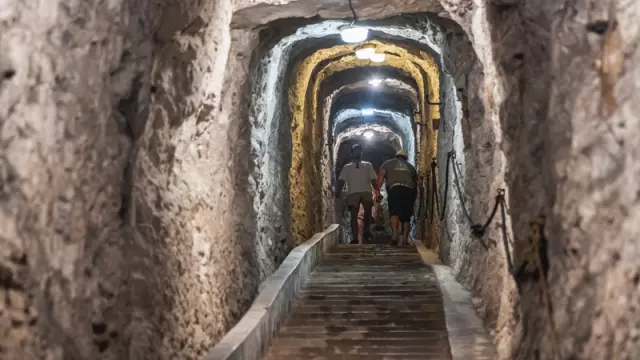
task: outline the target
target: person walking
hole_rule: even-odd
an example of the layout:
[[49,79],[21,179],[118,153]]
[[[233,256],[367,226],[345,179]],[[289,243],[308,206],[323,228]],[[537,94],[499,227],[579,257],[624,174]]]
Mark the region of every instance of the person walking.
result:
[[[342,191],[346,183],[348,193],[346,199],[347,207],[349,211],[351,227],[353,238],[352,243],[358,243],[369,242],[370,238],[370,228],[372,209],[374,203],[373,194],[378,193],[375,169],[371,163],[362,160],[362,147],[358,144],[354,144],[351,149],[352,161],[344,166],[341,171],[336,188],[336,198],[340,198]],[[361,204],[364,209],[363,230],[363,237],[358,236],[358,215]]]
[[[365,227],[364,225],[365,215],[365,211],[364,207],[361,203],[360,205],[358,215],[358,242],[362,244],[364,237],[364,231]],[[371,213],[371,217],[372,221],[376,218],[377,214],[377,207],[375,203],[375,198],[374,200],[374,204],[372,207]],[[372,199],[374,195],[372,193]],[[371,241],[370,237],[368,240]]]
[[392,226],[392,244],[408,244],[410,225],[417,193],[418,176],[416,168],[408,162],[408,153],[402,150],[397,152],[395,158],[387,161],[382,165],[379,172],[376,187],[378,200],[380,197],[380,190],[383,182],[386,182],[391,228]]

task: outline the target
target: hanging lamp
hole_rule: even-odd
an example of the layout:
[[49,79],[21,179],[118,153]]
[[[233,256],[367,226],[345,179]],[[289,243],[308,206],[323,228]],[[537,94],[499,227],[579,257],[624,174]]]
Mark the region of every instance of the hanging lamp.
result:
[[371,47],[363,47],[365,48],[357,49],[355,52],[357,59],[363,60],[370,59],[373,54],[374,56],[375,52],[375,48]]
[[351,11],[353,15],[353,20],[351,24],[344,26],[340,27],[340,34],[343,41],[347,43],[359,43],[365,41],[368,37],[368,29],[366,28],[355,26],[357,20],[357,16],[351,0],[348,0]]
[[371,53],[370,59],[372,62],[379,63],[384,61],[386,57],[384,53],[373,53],[372,55]]

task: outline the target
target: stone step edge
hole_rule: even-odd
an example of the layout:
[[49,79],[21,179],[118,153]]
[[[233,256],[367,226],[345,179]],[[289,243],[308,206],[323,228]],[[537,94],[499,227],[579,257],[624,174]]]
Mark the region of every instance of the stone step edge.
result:
[[203,360],[244,360],[261,358],[275,336],[280,326],[289,314],[294,299],[324,255],[334,246],[338,244],[339,236],[339,224],[333,224],[322,232],[316,234],[307,241],[293,249],[278,268],[260,287],[258,295],[250,308],[240,320],[205,356]]
[[[418,252],[423,263],[433,269],[442,295],[448,339],[453,360],[465,360],[498,359],[497,351],[493,340],[473,306],[471,293],[457,281],[452,268],[442,264],[437,254],[430,250],[419,240],[414,240],[415,247]],[[477,344],[472,347],[468,344]]]

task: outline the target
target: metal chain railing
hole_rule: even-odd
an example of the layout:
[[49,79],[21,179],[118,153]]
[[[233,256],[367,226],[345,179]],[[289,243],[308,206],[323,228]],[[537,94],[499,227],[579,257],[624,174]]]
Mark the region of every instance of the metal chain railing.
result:
[[[444,195],[440,198],[442,198],[443,204],[442,211],[438,206],[439,218],[440,221],[444,220],[447,204],[449,184],[449,171],[451,163],[455,158],[455,152],[456,151],[452,150],[447,153],[447,157],[445,171],[445,186]],[[437,192],[437,189],[433,190]]]
[[[470,224],[474,224],[474,222],[471,217],[468,211],[465,203],[465,199],[461,190],[460,180],[459,179],[458,174],[459,170],[456,163],[454,162],[453,170],[454,176],[454,183],[456,186],[458,196],[462,205],[463,212],[465,216]],[[454,153],[454,159],[455,157],[455,151]]]
[[[491,214],[484,224],[480,224],[473,221],[466,207],[465,198],[461,189],[460,180],[457,167],[454,161],[453,172],[456,189],[463,209],[463,213],[471,225],[471,231],[482,245],[485,249],[489,250],[489,245],[483,241],[482,237],[493,220],[499,207],[501,209],[503,241],[510,271],[513,271],[513,263],[509,247],[508,234],[506,227],[505,194],[505,189],[498,189],[498,193]],[[443,199],[443,206],[442,211],[440,211],[436,178],[436,172],[437,162],[435,158],[432,159],[431,168],[431,175],[432,179],[431,184],[432,189],[428,204],[430,204],[430,222],[433,222],[434,213],[437,211],[441,221],[444,219],[448,196],[449,176],[448,176],[451,163],[456,157],[455,150],[450,150],[447,155],[447,160],[445,178],[445,191]]]
[[498,207],[500,207],[502,220],[501,225],[501,229],[506,258],[510,273],[513,273],[514,267],[510,248],[506,223],[505,196],[505,189],[499,188],[495,199],[495,203],[491,214],[484,224],[474,224],[471,228],[472,233],[479,239],[485,234],[486,230],[493,220],[497,211]]
[[458,177],[458,173],[460,170],[459,171],[458,166],[454,161],[453,166],[453,175],[454,177],[453,182],[456,187],[456,189],[458,192],[458,197],[460,200],[461,205],[462,203],[462,211],[469,222],[469,224],[475,224],[471,218],[471,215],[469,215],[469,211],[467,209],[467,204],[465,203],[465,199],[463,195],[462,197],[462,192],[460,184],[460,180]]
[[436,172],[437,162],[436,158],[433,158],[431,165],[431,191],[429,196],[431,200],[430,203],[431,205],[429,209],[430,213],[430,223],[432,224],[434,219],[434,215],[439,209],[437,186]]
[[[547,251],[548,242],[544,234],[545,217],[541,214],[536,220],[531,222],[531,237],[529,246],[517,256],[522,261],[516,269],[514,262],[512,251],[507,226],[506,207],[506,190],[502,188],[497,189],[494,205],[488,218],[483,224],[474,222],[467,209],[460,179],[460,170],[455,162],[456,154],[452,149],[447,155],[447,161],[445,179],[445,186],[442,211],[440,211],[438,200],[439,193],[435,176],[437,164],[436,158],[432,158],[431,169],[431,194],[427,201],[427,213],[431,208],[431,223],[436,210],[443,221],[447,205],[450,162],[453,162],[454,183],[460,200],[464,215],[471,225],[469,229],[487,251],[490,246],[483,241],[483,237],[494,219],[499,207],[501,220],[500,229],[502,237],[506,260],[509,272],[514,279],[520,293],[522,283],[531,277],[535,281],[539,280],[546,303],[552,328],[556,339],[558,339],[557,328],[552,315],[551,300],[548,282],[548,273],[550,266]],[[556,340],[556,349],[560,348]],[[535,269],[527,269],[530,265]],[[495,241],[490,245],[495,246]]]
[[[495,206],[489,219],[484,225],[479,225],[475,222],[473,220],[467,209],[466,204],[465,197],[461,189],[460,179],[458,174],[459,170],[456,163],[454,161],[453,166],[454,180],[454,184],[456,188],[463,212],[467,220],[471,226],[471,230],[472,232],[483,247],[487,250],[489,249],[489,245],[483,241],[482,236],[484,232],[489,225],[494,216],[497,209],[497,205]],[[455,159],[456,155],[454,150],[452,150],[452,158]],[[482,233],[480,235],[480,229]]]
[[[445,178],[445,185],[442,210],[440,209],[439,200],[439,193],[436,176],[436,169],[438,166],[437,159],[434,157],[431,164],[431,190],[428,194],[426,203],[427,203],[425,215],[429,215],[432,224],[436,213],[440,220],[444,220],[447,205],[449,182],[449,174],[452,161],[453,165],[454,183],[460,200],[464,215],[469,223],[471,232],[485,249],[489,249],[490,245],[494,246],[495,242],[487,244],[483,239],[484,235],[496,216],[498,209],[500,209],[501,222],[500,227],[507,265],[511,274],[515,277],[523,276],[524,268],[534,260],[525,261],[516,270],[512,254],[507,226],[505,189],[501,188],[497,189],[494,205],[490,214],[486,221],[482,224],[474,221],[468,211],[466,205],[465,197],[463,193],[460,179],[459,170],[455,162],[456,154],[455,150],[452,150],[447,153],[447,160]],[[542,262],[538,259],[546,259],[546,257],[539,256],[541,252],[546,252],[546,241],[544,251],[532,250],[538,255],[536,264],[545,274],[548,269],[548,262]],[[540,247],[539,242],[534,242],[533,246],[536,250]],[[422,204],[422,195],[425,191],[422,191],[420,200]]]
[[416,212],[416,219],[420,221],[423,221],[426,217],[425,210],[425,206],[424,191],[425,193],[424,184],[424,177],[420,177],[420,181],[417,187],[418,195],[418,208]]

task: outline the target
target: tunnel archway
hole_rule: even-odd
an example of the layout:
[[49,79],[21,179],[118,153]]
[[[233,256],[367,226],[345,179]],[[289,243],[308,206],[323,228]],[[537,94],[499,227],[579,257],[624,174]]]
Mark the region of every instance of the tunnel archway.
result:
[[[322,216],[325,224],[331,222],[332,217],[330,196],[330,166],[323,165],[323,177],[298,172],[302,171],[303,157],[299,156],[301,147],[301,137],[304,127],[300,119],[302,115],[295,115],[297,111],[313,111],[319,102],[313,96],[313,103],[307,107],[290,105],[293,115],[295,131],[292,139],[293,153],[289,183],[289,187],[293,192],[290,196],[291,215],[294,224],[292,231],[298,243],[311,234],[313,230],[322,228]],[[288,78],[277,77],[278,69],[281,74],[291,74],[278,59],[285,54],[292,54],[291,59],[292,66],[297,58],[309,59],[316,50],[313,46],[301,45],[300,39],[307,37],[313,39],[320,48],[337,40],[338,28],[345,22],[335,21],[326,21],[319,24],[307,25],[297,30],[295,34],[282,37],[279,41],[269,39],[270,46],[278,50],[269,52],[268,57],[274,60],[255,68],[254,76],[260,76],[260,80],[254,83],[262,89],[266,87],[267,91],[254,91],[260,94],[274,94],[275,89],[291,82]],[[259,116],[253,118],[252,123],[259,125],[276,124],[273,119],[286,124],[288,113],[283,106],[284,97],[275,96],[275,101],[266,101],[265,97],[256,98],[252,107]],[[394,27],[377,26],[376,30],[389,36],[407,33],[413,37],[415,43],[430,43],[430,39],[420,32],[409,28],[400,30]],[[330,155],[323,153],[322,146],[316,142],[313,152],[309,146],[303,158],[312,159],[322,158],[325,165]],[[319,135],[321,122],[316,122],[316,128],[306,128],[308,138],[312,138],[316,141],[323,141],[323,136]],[[302,81],[289,92],[295,95],[305,88],[306,83]],[[305,99],[291,99],[288,104],[303,104]],[[313,184],[314,179],[324,178],[322,183]],[[263,190],[268,193],[274,187],[268,187]],[[288,140],[278,142],[278,144],[287,144]],[[255,150],[264,154],[264,148]],[[314,204],[314,209],[308,208],[308,204]],[[265,81],[268,79],[277,79],[277,81]],[[325,214],[319,217],[312,214]],[[436,77],[429,81],[438,81]],[[310,117],[317,118],[316,113]],[[288,32],[279,30],[282,34]],[[312,68],[308,68],[311,75]],[[276,203],[283,203],[279,199]],[[427,33],[434,32],[430,29]],[[439,96],[437,90],[435,96]],[[316,198],[311,200],[310,196]]]
[[[370,30],[370,39],[388,52],[390,63],[377,66],[353,59],[353,47],[339,42],[339,29],[354,20],[347,2],[301,0],[105,2],[52,0],[42,7],[9,0],[0,15],[0,270],[0,299],[6,299],[0,319],[0,354],[20,359],[171,358],[200,359],[245,312],[263,282],[280,264],[294,246],[334,219],[328,211],[333,205],[331,139],[338,114],[361,110],[357,100],[364,87],[350,86],[351,78],[366,79],[361,67],[383,73],[414,90],[391,91],[412,105],[416,156],[426,192],[439,194],[442,219],[423,223],[419,236],[472,292],[478,312],[492,332],[502,359],[637,357],[637,268],[633,242],[638,228],[636,186],[628,181],[635,174],[637,105],[638,30],[633,2],[540,1],[499,2],[487,0],[354,1],[359,23]],[[540,257],[549,263],[548,278],[518,280],[511,275],[538,237],[550,242]],[[500,189],[505,189],[506,215],[498,214],[479,237],[471,227],[488,219]],[[343,135],[363,124],[353,115],[338,130]],[[406,135],[381,116],[380,121],[402,139]],[[437,165],[434,184],[430,164],[435,156]],[[426,67],[408,59],[432,59]],[[594,58],[612,61],[595,67]],[[304,66],[305,81],[295,82]]]
[[[304,76],[310,76],[314,85],[308,88],[304,99],[311,97],[312,101],[308,107],[297,106],[291,109],[294,115],[292,121],[296,122],[298,131],[302,128],[300,119],[319,119],[318,104],[323,103],[309,93],[310,89],[318,89],[325,77],[352,67],[360,67],[367,66],[371,68],[371,64],[366,61],[358,60],[353,54],[354,46],[343,46],[334,47],[329,50],[318,50],[314,55],[310,55],[300,66],[307,69],[306,75],[299,76],[295,87],[301,90],[308,82]],[[387,58],[383,65],[395,67],[409,72],[420,85],[429,83],[429,87],[418,86],[418,88],[429,92],[429,96],[422,92],[422,97],[439,99],[439,73],[431,55],[425,52],[420,53],[419,58],[396,46],[390,46],[373,40],[368,43],[387,53]],[[308,219],[308,213],[314,213],[305,207],[305,201],[299,201],[302,195],[297,194],[297,209],[292,215],[293,224],[300,223],[299,227],[307,229],[313,228],[310,223],[297,219]],[[311,193],[319,184],[314,186],[308,181],[298,180],[307,177],[318,179],[316,175],[300,173],[300,168],[295,165],[302,160],[294,158],[290,178],[294,189],[296,181],[302,181],[309,186],[307,193]],[[436,134],[427,127],[423,142],[426,154],[435,153]],[[421,104],[423,110],[418,114],[424,114],[430,118],[439,118],[439,109],[435,106],[431,106],[424,100]],[[311,137],[317,140],[323,139],[316,134],[322,134],[320,126],[329,126],[316,120]],[[322,147],[318,142],[314,146],[316,150],[316,157],[329,158],[328,154],[321,155]],[[333,56],[334,60],[321,62],[317,60],[319,56]],[[328,209],[334,208],[331,204],[324,204],[324,214],[329,213]],[[325,175],[323,181],[326,185],[331,180],[326,175],[328,171],[324,171]],[[321,204],[321,201],[306,200],[306,204]],[[300,134],[296,139],[294,131],[294,146],[301,141]],[[315,61],[319,69],[314,71],[310,61]],[[289,104],[300,104],[301,100],[291,99]],[[431,231],[436,238],[438,233],[437,227],[433,227]],[[414,60],[407,61],[402,58],[403,54]],[[426,166],[427,160],[420,160]],[[299,90],[293,94],[302,94]],[[311,154],[305,155],[308,159]],[[347,55],[340,54],[345,51]],[[321,210],[315,207],[315,211]]]

